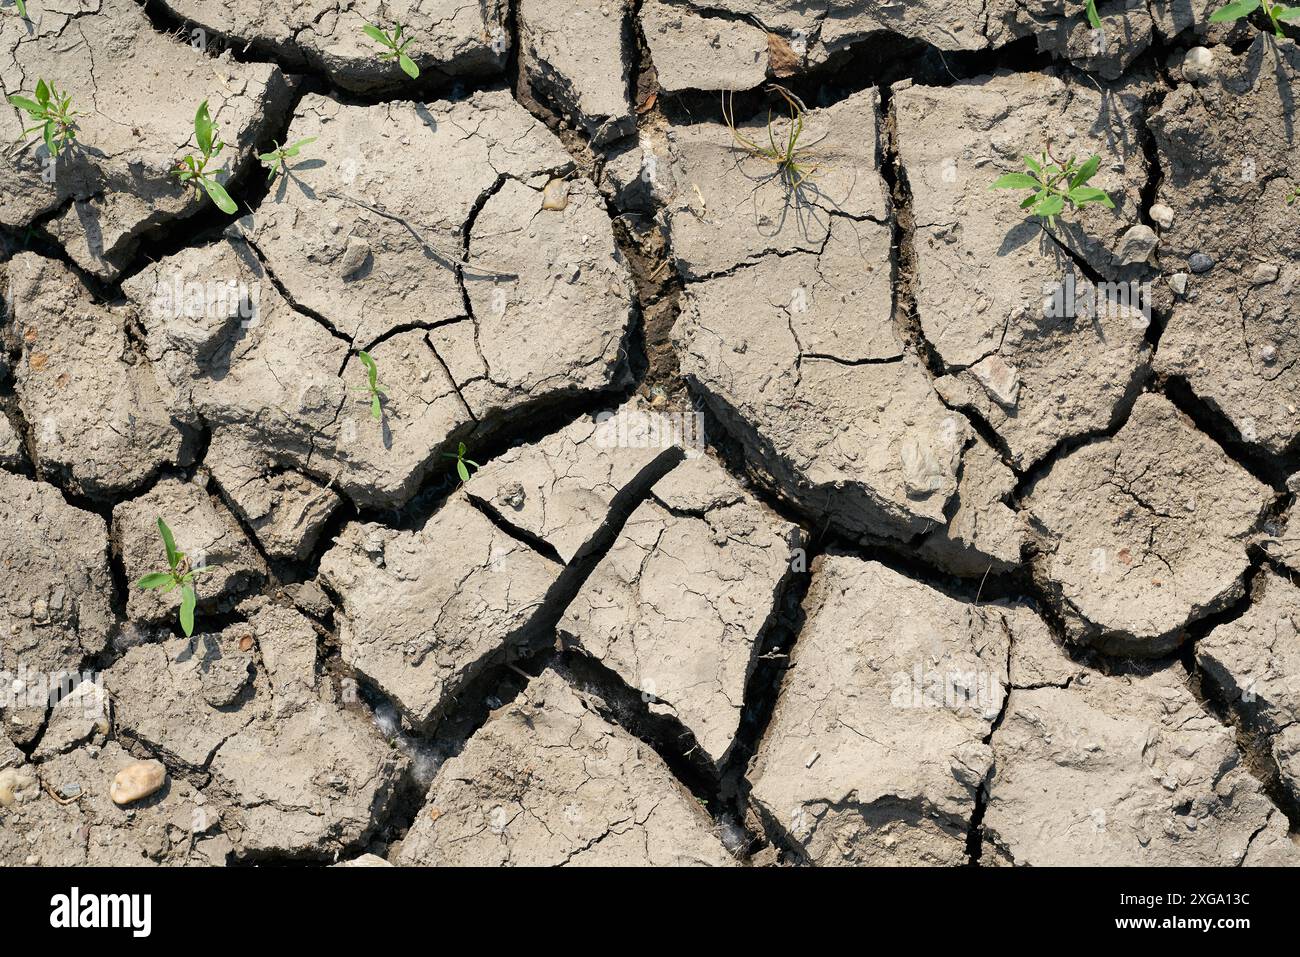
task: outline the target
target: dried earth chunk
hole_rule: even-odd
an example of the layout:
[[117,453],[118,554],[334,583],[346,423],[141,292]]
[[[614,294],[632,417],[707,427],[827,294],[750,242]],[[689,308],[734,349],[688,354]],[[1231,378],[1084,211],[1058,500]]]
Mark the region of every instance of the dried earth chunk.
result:
[[1294,109],[1289,88],[1300,82],[1300,52],[1292,42],[1277,42],[1261,33],[1244,55],[1234,58],[1226,48],[1215,51],[1216,72],[1208,84],[1179,86],[1149,119],[1164,173],[1157,198],[1174,212],[1173,224],[1162,231],[1160,261],[1167,273],[1191,274],[1185,296],[1177,300],[1154,362],[1158,372],[1187,381],[1197,396],[1229,420],[1241,439],[1277,456],[1295,449],[1300,435],[1300,340],[1294,333],[1298,313],[1295,302],[1300,281],[1300,241],[1285,197],[1294,186],[1291,172],[1300,162],[1300,148],[1288,133]]
[[514,702],[495,712],[459,755],[443,764],[397,858],[405,865],[626,866],[730,865],[735,863],[711,828],[712,822],[664,763],[649,747],[600,716],[601,702],[571,687],[557,672],[549,670],[533,681]]
[[1270,490],[1230,459],[1218,445],[1196,430],[1168,400],[1152,393],[1139,397],[1128,422],[1113,438],[1096,440],[1068,454],[1031,488],[1026,503],[1037,550],[1032,570],[1062,619],[1072,640],[1085,641],[1108,653],[1157,657],[1182,642],[1186,626],[1231,604],[1243,594],[1243,577],[1249,565],[1246,549],[1272,496]]
[[[1182,668],[1176,663],[1159,666],[1151,673],[1074,675],[1067,686],[1011,690],[1005,718],[991,739],[996,762],[984,823],[984,857],[994,861],[1034,866],[1084,865],[1127,866],[1297,864],[1300,850],[1286,835],[1287,821],[1243,764],[1231,730],[1206,712],[1187,688]],[[1047,670],[1073,670],[1060,651],[1040,646],[1045,654],[1063,662]]]
[[1266,573],[1262,581],[1262,594],[1257,591],[1251,606],[1240,618],[1217,626],[1196,644],[1197,661],[1216,684],[1225,698],[1251,715],[1268,731],[1275,732],[1300,720],[1300,687],[1296,686],[1295,675],[1300,673],[1300,589],[1285,578]]
[[[61,5],[72,10],[42,8],[34,21],[8,15],[0,20],[0,94],[31,96],[39,78],[54,82],[84,114],[78,118],[78,144],[50,164],[43,144],[22,149],[16,162],[0,165],[0,225],[21,229],[61,209],[46,225],[80,267],[103,278],[114,279],[129,263],[142,236],[211,207],[210,201],[170,175],[180,157],[194,151],[194,116],[201,101],[206,100],[227,147],[216,163],[235,177],[252,161],[254,150],[287,107],[294,85],[276,66],[212,57],[153,29],[140,5],[130,0],[103,0]],[[27,115],[8,107],[0,112],[0,142],[19,141]]]
[[0,866],[14,867],[33,862],[45,866],[223,866],[232,847],[218,826],[219,813],[203,792],[182,779],[171,777],[160,792],[123,808],[111,801],[109,790],[118,772],[137,761],[114,741],[101,746],[83,747],[22,770],[40,784],[32,799],[0,810]]
[[625,5],[622,0],[594,3],[589,0],[520,0],[517,13],[521,64],[532,90],[551,100],[561,112],[581,125],[595,146],[616,140],[635,129],[635,117],[628,93],[632,56],[624,21]]
[[395,61],[378,59],[384,49],[361,31],[368,21],[389,32],[399,22],[411,44],[406,51],[420,69],[423,80],[428,72],[458,76],[491,74],[503,69],[510,46],[505,27],[507,3],[496,0],[467,4],[452,0],[370,0],[345,7],[331,0],[232,0],[217,5],[203,0],[163,0],[163,5],[186,22],[190,39],[209,44],[262,50],[293,64],[321,71],[336,85],[355,92],[397,88],[412,82]]
[[1252,606],[1239,618],[1217,626],[1196,645],[1197,662],[1217,687],[1217,697],[1250,718],[1250,726],[1270,737],[1269,744],[1282,784],[1295,800],[1300,800],[1300,690],[1294,677],[1300,672],[1300,589],[1287,578],[1267,572],[1257,580]]
[[985,742],[1004,701],[1010,643],[1021,628],[1042,627],[1026,608],[971,605],[875,563],[833,555],[814,562],[812,586],[804,604],[806,618],[771,722],[748,773],[753,799],[762,817],[800,857],[819,865],[909,864],[956,865],[965,861],[967,835],[978,794],[993,766],[993,752]]
[[321,580],[339,598],[339,639],[343,660],[395,700],[414,724],[424,725],[436,719],[471,678],[509,649],[534,637],[528,627],[562,568],[503,532],[464,498],[455,496],[418,531],[400,531],[373,524],[350,523],[321,561]]
[[[1063,439],[1106,428],[1136,395],[1148,355],[1144,338],[1151,304],[1142,287],[1118,282],[1134,272],[1122,269],[1112,255],[1136,215],[1148,171],[1139,133],[1140,97],[1122,88],[1104,100],[1101,92],[1039,74],[985,77],[944,89],[900,84],[895,95],[901,160],[912,192],[916,223],[917,307],[924,334],[948,375],[937,384],[947,403],[977,410],[1005,440],[1017,469],[1028,469]],[[1052,150],[1059,155],[1100,156],[1103,165],[1091,184],[1108,191],[1118,207],[1114,212],[1095,205],[1061,219],[1051,234],[1017,207],[1020,194],[988,189],[999,174],[1023,169],[1022,155],[1041,152],[1043,129],[1053,129]],[[1109,281],[1099,287],[1078,275],[1077,258]]]
[[878,279],[869,276],[861,293],[845,293],[860,283],[861,255],[833,241],[825,254],[772,257],[727,275],[688,285],[674,335],[681,351],[682,373],[732,433],[743,440],[761,480],[813,513],[826,516],[847,534],[908,538],[943,525],[957,491],[963,452],[976,437],[964,418],[942,406],[922,365],[905,352],[889,320],[890,299],[869,294],[877,280],[887,290],[888,232],[872,235],[885,262]]
[[747,90],[760,85],[767,75],[769,40],[762,29],[744,21],[700,16],[686,8],[658,0],[647,0],[640,8],[641,27],[653,61],[660,89],[668,93],[690,90]]
[[477,471],[466,486],[467,495],[502,521],[549,545],[564,563],[571,562],[607,520],[615,497],[636,494],[661,474],[681,453],[677,450],[682,444],[702,441],[702,429],[696,417],[679,418],[653,411],[634,399],[616,409],[581,418],[539,442],[510,449]]
[[111,605],[113,586],[108,560],[108,529],[102,517],[70,506],[53,486],[0,471],[0,549],[0,569],[6,584],[0,592],[0,669],[25,683],[20,696],[17,688],[9,688],[4,730],[16,741],[26,742],[39,732],[47,711],[49,683],[62,673],[79,671],[85,658],[98,654],[106,645],[115,621]]
[[[136,647],[105,674],[120,728],[174,762],[212,773],[208,794],[225,809],[221,823],[239,857],[284,854],[326,859],[365,840],[384,811],[406,763],[400,753],[390,748],[363,714],[321,700],[315,660],[316,634],[309,622],[295,611],[268,605],[255,610],[251,620],[220,632]],[[261,651],[264,666],[257,663],[256,652]]]
[[160,622],[175,615],[179,604],[179,592],[164,593],[136,588],[135,583],[145,574],[167,570],[166,554],[156,521],[162,517],[173,533],[178,550],[185,554],[190,567],[206,569],[195,578],[199,613],[215,610],[230,599],[250,589],[267,574],[263,561],[244,536],[234,518],[205,488],[195,482],[167,477],[143,496],[117,505],[113,511],[114,543],[123,560],[129,584],[126,609],[133,622]]
[[257,456],[254,449],[215,440],[210,445],[206,459],[213,478],[245,526],[255,535],[268,557],[304,561],[312,553],[326,524],[342,502],[336,492],[298,471],[277,469],[263,456]]
[[[505,177],[482,206],[469,234],[465,287],[472,318],[434,328],[428,338],[445,363],[474,416],[480,420],[513,412],[533,403],[621,387],[629,381],[625,342],[630,329],[632,293],[628,272],[600,192],[586,179],[533,184]],[[564,209],[544,208],[542,187],[562,191]]]
[[198,632],[191,638],[175,638],[133,647],[105,673],[104,684],[114,703],[116,727],[126,738],[144,742],[170,765],[206,771],[214,755],[228,739],[266,711],[265,701],[257,695],[254,686],[254,656],[251,648],[241,650],[236,634]]
[[[913,0],[887,4],[874,0],[851,0],[818,9],[797,0],[687,0],[683,7],[708,15],[727,14],[730,21],[753,20],[772,32],[771,69],[779,76],[803,70],[828,69],[865,47],[889,43],[919,57],[931,48],[941,51],[972,51],[997,49],[1025,37],[1036,36],[1038,49],[1071,61],[1077,67],[1113,79],[1150,45],[1154,31],[1170,38],[1194,23],[1203,24],[1208,0],[1152,0],[1151,8],[1124,0],[1099,0],[1098,9],[1103,29],[1094,32],[1088,24],[1083,0]],[[1200,8],[1193,19],[1192,6]]]
[[[334,486],[362,505],[401,505],[440,459],[439,453],[468,430],[472,418],[421,329],[396,333],[371,349],[379,370],[379,383],[387,388],[379,423],[373,420],[366,390],[366,371],[343,339],[287,302],[249,245],[237,233],[217,244],[185,251],[146,269],[125,284],[147,333],[148,352],[161,388],[172,397],[171,406],[214,432],[209,455],[214,474],[234,503],[259,531],[270,526],[264,546],[281,534],[288,537],[275,547],[299,552],[330,507],[330,493],[319,486]],[[297,515],[299,505],[274,501],[276,481],[313,488],[307,514]]]
[[15,321],[6,334],[20,340],[12,345],[23,350],[14,381],[20,407],[31,426],[37,468],[43,474],[67,483],[80,494],[103,499],[139,488],[166,463],[182,463],[188,451],[179,423],[173,419],[145,363],[128,338],[124,313],[97,304],[73,272],[61,262],[23,253],[10,263],[8,269]]
[[567,169],[572,163],[551,134],[506,93],[477,93],[464,101],[370,106],[345,105],[314,93],[303,98],[294,115],[286,139],[318,138],[251,218],[241,221],[244,231],[296,307],[322,318],[361,349],[398,327],[437,323],[465,316],[464,297],[456,266],[464,256],[464,235],[481,203],[508,180],[544,183],[552,171]]
[[[854,226],[831,241],[831,254],[856,252],[861,262],[851,284],[842,276],[830,276],[826,285],[844,295],[862,295],[863,271],[871,281],[889,284],[890,273],[888,203],[880,172],[878,92],[869,88],[827,108],[809,110],[800,139],[805,148],[816,139],[815,157],[805,157],[808,164],[817,163],[816,180],[794,189],[787,185],[772,164],[745,151],[724,123],[706,121],[670,128],[668,135],[675,192],[664,213],[675,264],[688,281],[723,273],[773,254],[823,253],[834,224]],[[768,141],[767,111],[748,119],[736,117],[740,134],[764,145]],[[773,135],[783,143],[790,133],[783,106],[775,111]],[[778,300],[787,305],[798,281],[786,282]],[[864,301],[875,304],[875,298],[866,294]]]
[[565,613],[561,626],[588,653],[643,693],[652,713],[672,715],[689,730],[706,758],[718,768],[726,762],[740,724],[746,685],[761,650],[761,639],[793,574],[791,554],[805,542],[802,532],[755,501],[714,460],[701,455],[678,466],[655,486],[652,500],[641,503]]
[[18,431],[6,415],[0,410],[0,468],[15,470],[21,469],[25,461],[22,439]]

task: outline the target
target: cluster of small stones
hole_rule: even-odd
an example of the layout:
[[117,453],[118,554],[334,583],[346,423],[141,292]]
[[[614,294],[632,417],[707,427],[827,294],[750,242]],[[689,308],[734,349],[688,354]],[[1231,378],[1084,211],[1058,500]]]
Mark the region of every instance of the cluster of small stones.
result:
[[[821,12],[792,1],[650,0],[388,3],[84,0],[29,5],[29,20],[0,9],[0,94],[53,78],[81,108],[79,145],[52,159],[37,142],[8,151],[0,173],[0,865],[223,865],[259,860],[385,865],[1297,865],[1300,816],[1300,516],[1300,337],[1293,332],[1300,245],[1287,198],[1300,153],[1289,137],[1300,54],[1293,42],[1206,21],[1210,0],[1103,0],[1095,32],[1080,0],[862,0]],[[1050,231],[989,184],[1050,138],[1054,154],[1103,158],[1094,180],[1116,204],[1068,214]],[[205,98],[227,144],[222,170],[240,213],[223,218],[168,172],[193,146],[193,112]],[[159,517],[200,574],[195,634],[176,625],[177,595],[133,585],[164,566]],[[753,148],[790,133],[771,82],[800,90],[811,177],[798,185]],[[380,15],[405,24],[422,77],[413,84],[359,29]],[[839,69],[877,52],[916,63],[908,78],[837,88]],[[267,189],[256,157],[275,143],[313,141]],[[374,419],[361,352],[373,357],[384,392]],[[4,109],[0,141],[19,141],[24,117]]]

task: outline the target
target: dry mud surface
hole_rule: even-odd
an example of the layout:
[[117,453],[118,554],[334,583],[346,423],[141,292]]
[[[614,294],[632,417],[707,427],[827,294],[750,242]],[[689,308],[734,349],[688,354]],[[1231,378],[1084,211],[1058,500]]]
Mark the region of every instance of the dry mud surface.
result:
[[[1101,0],[1102,30],[1090,30],[1079,0],[858,0],[829,7],[777,0],[332,1],[28,0],[28,18],[0,5],[0,88],[7,99],[51,80],[79,109],[77,142],[53,157],[13,106],[0,116],[0,866],[39,865],[1214,865],[1300,865],[1300,337],[1295,114],[1300,48],[1249,23],[1210,25],[1210,0]],[[989,184],[1048,146],[1056,156],[1100,157],[1093,183],[1112,198],[1045,223]],[[225,147],[212,166],[238,208],[229,215],[169,172],[200,147],[192,118],[205,99]],[[139,578],[168,569],[159,518],[197,575],[193,634],[181,625],[179,591],[142,590]],[[799,147],[812,175],[796,184],[761,152],[790,142],[788,113],[774,82],[802,103]],[[368,19],[404,23],[416,80],[361,31]],[[302,140],[285,173],[270,179],[258,155]],[[366,362],[382,387],[373,414]]]

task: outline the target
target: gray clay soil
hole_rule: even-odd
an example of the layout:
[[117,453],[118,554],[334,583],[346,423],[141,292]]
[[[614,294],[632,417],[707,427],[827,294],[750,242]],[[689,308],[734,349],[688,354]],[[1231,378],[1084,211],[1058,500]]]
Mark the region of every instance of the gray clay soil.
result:
[[[293,0],[27,0],[28,17],[0,2],[0,93],[32,98],[40,80],[72,95],[78,138],[53,156],[16,105],[0,109],[0,864],[25,865],[1148,865],[1300,865],[1300,331],[1299,147],[1294,130],[1300,47],[1253,22],[1210,23],[1217,0],[1100,0],[1101,29],[1090,28],[1082,0],[858,0],[829,7],[786,0]],[[1099,160],[1091,183],[1111,198],[1045,221],[990,184],[1041,152]],[[214,162],[234,214],[171,174],[201,143],[193,118],[204,100],[226,146]],[[194,628],[182,625],[179,592],[141,589],[140,578],[167,569],[160,518],[197,574]],[[403,23],[415,80],[361,29]],[[792,125],[791,96],[807,178],[776,161]],[[302,140],[283,174],[270,179],[259,155]]]

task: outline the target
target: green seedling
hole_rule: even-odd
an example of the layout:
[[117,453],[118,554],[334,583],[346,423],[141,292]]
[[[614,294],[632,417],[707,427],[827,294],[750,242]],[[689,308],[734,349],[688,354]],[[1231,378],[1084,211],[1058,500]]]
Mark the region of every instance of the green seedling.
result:
[[1067,203],[1077,209],[1095,202],[1111,209],[1115,208],[1113,201],[1104,190],[1086,185],[1099,169],[1101,157],[1094,155],[1079,166],[1073,155],[1063,164],[1051,154],[1050,143],[1037,159],[1028,155],[1024,157],[1026,172],[1005,174],[993,183],[989,189],[1027,189],[1032,191],[1020,205],[1020,209],[1029,209],[1031,214],[1044,218],[1050,228],[1055,225],[1055,218],[1065,210]]
[[471,474],[469,469],[470,465],[476,470],[482,467],[478,463],[465,457],[467,448],[464,442],[459,442],[457,453],[443,453],[443,457],[454,460],[456,464],[456,471],[462,483],[468,482]]
[[179,619],[184,634],[189,637],[193,634],[195,609],[197,600],[194,586],[195,576],[205,570],[191,567],[185,553],[178,551],[172,531],[160,516],[157,520],[157,526],[164,544],[169,571],[146,574],[137,583],[137,587],[146,590],[161,589],[163,594],[179,588],[181,592]]
[[316,141],[316,137],[307,137],[288,146],[281,146],[277,144],[276,148],[270,152],[259,155],[259,160],[269,171],[269,179],[273,180],[278,173],[287,172],[287,160],[297,157],[304,147]]
[[405,51],[413,38],[409,38],[402,42],[403,28],[400,22],[396,24],[391,34],[372,23],[368,23],[362,28],[365,34],[387,49],[387,52],[380,54],[379,59],[385,61],[396,59],[404,72],[413,79],[417,79],[421,73],[418,67]]
[[73,109],[70,95],[57,90],[53,83],[48,83],[43,79],[38,81],[34,92],[35,100],[12,94],[8,99],[10,104],[27,113],[35,125],[23,130],[24,137],[39,133],[52,157],[57,158],[60,152],[75,142],[77,129],[76,117],[86,115]]
[[1096,0],[1086,0],[1086,14],[1089,25],[1093,29],[1101,29],[1101,22],[1096,5]]
[[784,135],[778,136],[771,111],[768,117],[767,131],[769,143],[763,146],[741,133],[734,122],[734,105],[725,93],[722,100],[723,118],[735,141],[748,154],[775,166],[775,173],[789,190],[796,191],[807,181],[814,177],[819,167],[812,161],[812,149],[820,140],[810,143],[801,143],[805,128],[806,108],[800,99],[774,83],[766,88],[778,94],[785,102],[789,111],[788,128]]
[[221,153],[225,145],[219,138],[216,124],[212,121],[206,100],[200,105],[194,120],[195,136],[200,152],[200,156],[188,155],[178,162],[173,172],[182,183],[190,183],[197,192],[203,190],[216,206],[227,214],[237,213],[237,206],[224,187],[215,179],[215,171],[209,171],[208,167]]
[[1286,203],[1288,206],[1293,205],[1298,201],[1300,201],[1300,185],[1292,188],[1285,198]]
[[25,0],[15,0],[17,10],[21,18],[26,19],[30,19],[27,10]]
[[377,382],[377,365],[371,356],[365,351],[359,351],[358,356],[366,370],[367,380],[367,388],[360,394],[369,400],[372,418],[377,421],[382,420],[381,397],[389,394],[387,388]]
[[1261,7],[1267,14],[1275,35],[1281,39],[1285,36],[1280,22],[1300,19],[1300,6],[1288,6],[1273,0],[1234,0],[1210,15],[1210,21],[1218,23],[1235,21],[1247,17]]

